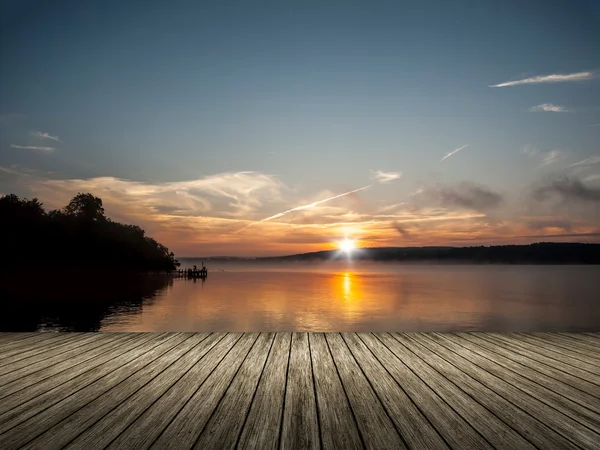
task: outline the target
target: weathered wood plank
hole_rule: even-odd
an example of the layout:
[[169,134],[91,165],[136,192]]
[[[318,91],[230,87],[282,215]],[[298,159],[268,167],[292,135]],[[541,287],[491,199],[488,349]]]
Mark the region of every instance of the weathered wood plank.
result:
[[[62,336],[63,340],[54,340],[52,345],[48,346],[35,346],[29,350],[24,350],[10,357],[6,358],[4,363],[0,362],[0,375],[10,372],[12,370],[38,362],[48,357],[50,350],[57,350],[82,338],[88,333],[82,333],[75,336],[71,337],[64,333]],[[132,333],[94,333],[105,339],[112,337],[127,337]]]
[[[382,341],[386,343],[392,351],[400,353],[411,369],[420,375],[421,380],[440,396],[453,410],[453,414],[461,418],[469,424],[477,433],[465,433],[464,440],[455,435],[454,440],[460,439],[462,443],[452,442],[453,446],[464,446],[468,448],[491,448],[495,447],[507,449],[518,448],[535,448],[520,434],[510,427],[481,403],[478,398],[471,396],[439,372],[431,362],[431,354],[422,346],[417,345],[419,337],[414,332],[402,336],[402,341],[394,334],[395,342],[389,337],[381,337]],[[429,408],[435,408],[434,404]]]
[[545,349],[547,349],[560,354],[572,360],[576,360],[581,362],[585,362],[588,366],[593,366],[594,374],[600,370],[600,361],[599,361],[592,357],[592,352],[583,352],[577,351],[574,347],[567,345],[563,345],[559,342],[555,342],[549,338],[542,338],[532,333],[515,333],[515,338],[519,338]]
[[241,338],[232,349],[189,400],[187,404],[181,409],[175,418],[153,444],[151,448],[158,449],[169,449],[192,448],[202,430],[212,415],[237,372],[249,353],[252,347],[259,337],[258,333],[244,333]]
[[[86,367],[95,367],[102,356],[108,354],[112,354],[135,337],[135,334],[121,334],[123,335],[107,337],[101,345],[80,355],[76,358],[70,359],[21,377],[3,386],[0,390],[0,400],[16,392],[27,389],[27,397],[32,398],[56,386],[58,381],[65,381],[88,369]],[[65,371],[67,371],[67,378],[63,377]],[[0,405],[0,413],[5,410]],[[44,383],[45,379],[49,382]]]
[[17,360],[18,360],[21,355],[27,352],[34,352],[38,354],[43,354],[43,352],[56,346],[60,345],[61,342],[65,343],[69,343],[84,335],[84,333],[78,333],[71,336],[64,333],[36,333],[36,335],[30,337],[30,338],[17,341],[12,345],[8,344],[0,350],[0,365],[3,366],[8,365]]
[[64,333],[42,332],[28,332],[26,333],[15,333],[14,337],[4,342],[0,343],[0,355],[4,358],[4,352],[13,348],[16,348],[22,345],[29,345],[33,346],[36,342],[40,342],[47,339],[52,338],[56,338]]
[[228,333],[217,342],[203,358],[200,363],[196,364],[148,409],[141,414],[135,421],[112,442],[107,448],[116,449],[148,448],[160,435],[173,420],[179,412],[214,370],[229,353],[242,337],[242,333]]
[[521,349],[541,356],[548,359],[549,364],[555,364],[555,362],[559,362],[567,368],[571,374],[578,377],[596,384],[592,377],[596,377],[598,372],[595,367],[579,360],[567,357],[561,354],[540,346],[538,342],[530,342],[526,340],[528,338],[516,338],[506,333],[485,333],[485,337],[492,337],[500,341],[505,345],[510,345],[512,349]]
[[[128,377],[149,364],[187,337],[179,333],[164,333],[157,336],[149,336],[148,342],[138,346],[132,351],[112,360],[104,368],[109,370],[99,378],[94,376],[96,371],[91,374],[85,374],[65,390],[64,385],[17,407],[0,416],[0,446],[3,450],[20,447],[33,439],[60,421],[69,416],[71,412],[83,406]],[[71,395],[76,391],[78,395]]]
[[320,421],[320,428],[321,440],[324,449],[362,449],[363,445],[358,431],[356,422],[345,392],[340,379],[323,333],[310,333],[308,336],[313,369],[316,399]]
[[[577,396],[577,401],[573,401],[565,395],[566,385],[554,382],[550,384],[545,378],[540,385],[541,374],[532,377],[531,371],[519,369],[517,365],[498,355],[494,358],[490,358],[488,354],[484,349],[456,336],[445,333],[443,334],[429,334],[430,337],[445,340],[448,348],[458,353],[468,350],[470,361],[490,373],[512,384],[518,388],[575,420],[592,429],[600,429],[600,414],[588,408],[582,406],[586,400],[583,396]],[[560,394],[553,389],[560,389]]]
[[214,412],[204,427],[194,446],[195,449],[231,449],[235,447],[260,379],[273,344],[275,333],[261,333],[259,337],[241,366]]
[[[423,343],[414,333],[394,334],[394,341],[390,335],[389,340],[390,349],[394,349],[398,346],[404,346],[433,368],[441,375],[445,377],[483,407],[500,419],[509,427],[539,448],[557,448],[574,449],[579,448],[565,438],[514,405],[497,392],[489,388],[486,384],[466,373],[458,367],[450,363]],[[459,448],[468,446],[459,442],[455,447]]]
[[[445,334],[452,337],[453,342],[466,348],[484,358],[515,373],[519,377],[523,377],[544,388],[561,395],[579,406],[584,406],[594,412],[597,420],[600,424],[600,401],[595,397],[572,387],[562,382],[546,375],[541,372],[526,365],[504,356],[497,352],[493,352],[489,349],[489,345],[484,342],[478,341],[473,336],[463,336],[456,334]],[[600,387],[591,392],[597,396],[600,396]]]
[[582,341],[588,344],[594,345],[600,353],[600,340],[594,337],[591,337],[583,333],[570,333],[560,332],[558,333],[549,333],[555,335],[569,339],[574,339],[578,341]]
[[407,449],[406,445],[390,417],[341,336],[337,333],[327,333],[326,338],[341,380],[353,411],[364,443],[367,448]]
[[[509,343],[497,339],[487,333],[456,333],[462,337],[471,336],[478,343],[493,352],[504,356],[522,364],[533,370],[540,372],[590,395],[600,399],[600,375],[597,384],[571,374],[573,367],[565,364],[561,361],[551,359],[531,351],[525,350]],[[484,345],[485,342],[490,345]]]
[[300,333],[294,332],[292,338],[287,384],[283,415],[283,425],[281,433],[280,446],[281,450],[298,448],[309,449],[320,449],[320,443],[319,426],[317,413],[316,398],[314,392],[314,382],[312,372],[310,351],[307,333]]
[[45,445],[50,444],[55,447],[71,449],[80,448],[104,448],[111,442],[183,375],[209,351],[220,336],[209,336],[207,332],[193,335],[188,339],[161,356],[154,364],[146,367],[124,382],[116,386],[79,410],[55,427],[46,432],[52,436],[47,440],[43,434],[38,439]]
[[21,448],[31,450],[35,449],[42,450],[50,448],[62,448],[79,433],[84,430],[120,403],[120,399],[126,399],[133,393],[188,351],[196,344],[191,333],[182,333],[167,342],[175,344],[156,359],[139,370],[129,374],[121,380],[111,383],[101,384],[97,382],[79,396],[80,401],[67,401],[49,408],[54,413],[54,417],[60,417],[60,420],[52,419],[49,427],[45,426],[45,430]]
[[364,334],[348,333],[342,333],[342,337],[382,403],[409,448],[428,449],[450,449],[448,445],[403,389],[401,385],[391,375],[365,344],[363,340],[370,341],[374,345],[384,346],[380,342],[370,338]]
[[436,391],[421,379],[425,375],[414,369],[424,364],[416,355],[410,352],[386,333],[374,333],[359,335],[392,376],[402,387],[439,433],[452,448],[458,448],[469,445],[473,448],[488,448],[488,444],[477,431],[441,398]]
[[595,363],[600,364],[600,349],[596,345],[587,343],[577,339],[568,338],[566,337],[551,333],[532,333],[532,336],[542,339],[547,342],[551,342],[551,343],[582,355],[585,359],[593,358]]
[[278,332],[276,336],[262,376],[259,382],[258,387],[238,443],[237,448],[241,449],[264,450],[274,450],[278,447],[282,417],[284,397],[291,343],[291,333],[284,333]]
[[0,387],[26,376],[72,359],[76,359],[87,352],[103,345],[103,343],[114,338],[110,336],[105,336],[101,334],[93,334],[76,340],[68,344],[62,345],[58,348],[46,351],[43,356],[36,359],[28,358],[14,363],[4,367],[4,371],[0,367]]
[[[594,448],[597,437],[596,433],[554,408],[549,408],[547,404],[523,391],[512,384],[473,363],[474,355],[466,350],[455,352],[447,341],[433,334],[422,335],[422,342],[427,342],[427,348],[431,351],[436,353],[448,362],[488,387],[547,426],[560,434],[578,446],[588,449]],[[569,446],[552,447],[547,445],[541,448],[565,448]],[[447,368],[442,368],[442,374],[448,376]]]

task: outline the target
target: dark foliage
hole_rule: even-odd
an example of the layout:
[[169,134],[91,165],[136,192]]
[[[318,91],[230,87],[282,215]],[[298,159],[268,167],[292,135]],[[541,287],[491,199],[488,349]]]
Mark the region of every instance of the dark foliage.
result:
[[0,258],[3,272],[34,262],[36,266],[29,269],[47,270],[75,268],[142,271],[156,270],[169,271],[179,266],[172,253],[167,248],[150,237],[139,226],[122,224],[105,217],[101,199],[88,193],[78,193],[64,209],[45,212],[40,202],[35,198],[31,200],[21,199],[13,194],[0,197],[0,209],[3,258]]

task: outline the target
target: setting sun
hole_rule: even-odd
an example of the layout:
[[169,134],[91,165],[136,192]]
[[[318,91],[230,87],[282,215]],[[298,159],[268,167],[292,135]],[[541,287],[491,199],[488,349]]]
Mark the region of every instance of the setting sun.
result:
[[340,242],[339,245],[341,250],[347,253],[350,253],[356,247],[355,245],[355,241],[350,239],[344,239],[346,240]]

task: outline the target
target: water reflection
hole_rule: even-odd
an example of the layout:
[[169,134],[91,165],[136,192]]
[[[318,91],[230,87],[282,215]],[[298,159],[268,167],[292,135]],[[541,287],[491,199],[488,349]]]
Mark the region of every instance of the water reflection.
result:
[[39,329],[130,331],[448,331],[481,330],[489,331],[596,330],[600,328],[600,284],[596,283],[600,270],[598,266],[400,266],[395,270],[361,272],[348,270],[338,272],[230,271],[211,273],[210,279],[173,279],[157,276],[147,276],[132,280],[87,280],[83,283],[70,279],[47,280],[32,291],[30,281],[4,298],[12,298],[0,320],[0,331],[28,331]]

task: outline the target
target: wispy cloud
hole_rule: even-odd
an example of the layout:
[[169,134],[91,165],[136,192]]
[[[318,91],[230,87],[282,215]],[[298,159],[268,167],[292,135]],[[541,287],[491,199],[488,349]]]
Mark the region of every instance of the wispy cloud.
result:
[[600,156],[591,156],[583,160],[572,164],[567,167],[573,167],[588,166],[600,163]]
[[368,185],[363,187],[356,189],[334,196],[324,199],[308,204],[299,206],[276,214],[261,220],[258,222],[264,222],[272,220],[283,216],[289,213],[300,210],[312,208],[323,203],[345,196],[367,189],[374,185]]
[[372,170],[371,172],[374,179],[380,183],[384,183],[398,179],[402,176],[402,172],[390,172],[374,171]]
[[565,152],[561,150],[555,149],[543,154],[542,159],[541,166],[549,165],[562,160],[566,157],[566,153]]
[[453,155],[460,151],[468,146],[468,144],[467,144],[453,150],[440,159],[440,162]]
[[39,146],[25,146],[13,144],[10,145],[11,148],[19,149],[34,150],[38,151],[51,152],[55,150],[55,148],[53,147]]
[[556,105],[554,105],[550,103],[547,103],[543,104],[537,105],[529,109],[530,112],[562,112],[560,113],[572,112],[572,111],[562,106]]
[[591,181],[600,180],[600,173],[596,173],[598,174],[593,174],[588,176],[584,178],[584,181]]
[[588,80],[594,78],[594,74],[591,72],[577,72],[579,73],[563,74],[553,74],[541,76],[536,76],[518,80],[505,82],[495,85],[491,85],[488,87],[507,87],[525,84],[553,83],[562,82],[579,81]]
[[539,154],[539,150],[532,145],[530,144],[526,144],[522,149],[523,153],[525,153],[528,157],[532,158],[538,155]]
[[60,142],[60,140],[58,136],[54,136],[44,132],[36,131],[31,131],[30,133],[31,135],[41,139],[48,139]]

